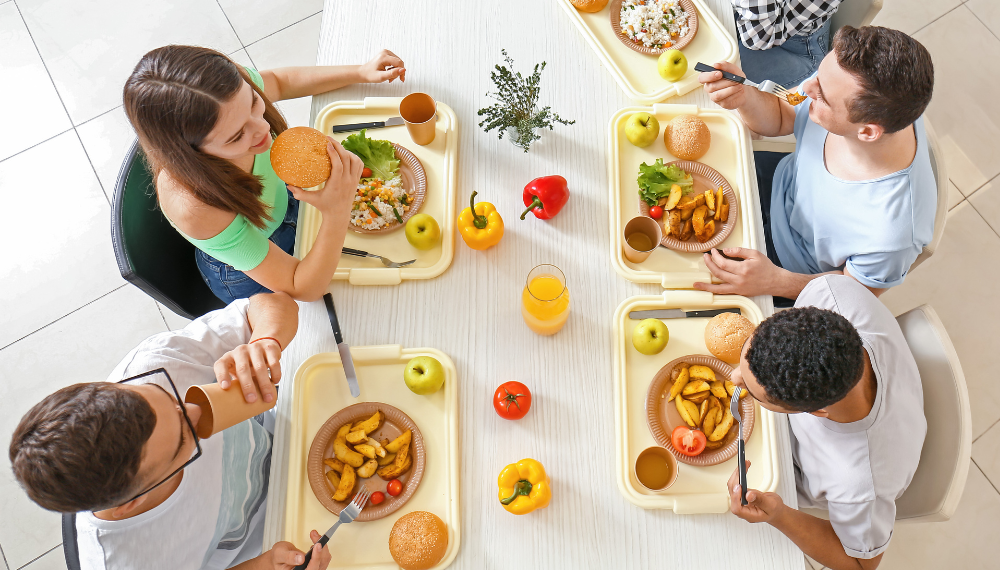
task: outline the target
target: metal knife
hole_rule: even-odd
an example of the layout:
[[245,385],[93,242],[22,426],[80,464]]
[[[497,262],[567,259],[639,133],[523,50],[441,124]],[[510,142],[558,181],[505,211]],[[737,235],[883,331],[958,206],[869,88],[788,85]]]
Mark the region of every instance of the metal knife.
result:
[[331,129],[332,133],[355,131],[365,129],[383,128],[385,127],[403,125],[405,120],[398,116],[387,119],[383,122],[376,122],[338,125],[334,125]]
[[641,311],[631,311],[628,315],[630,319],[639,320],[649,318],[667,319],[682,318],[702,318],[713,317],[719,314],[726,313],[742,314],[740,308],[727,308],[725,309],[690,311],[684,311],[680,309],[649,310]]
[[360,396],[360,390],[349,345],[344,342],[333,302],[332,295],[328,293],[324,295],[324,300],[341,359],[346,378],[348,382],[352,396],[356,398]]

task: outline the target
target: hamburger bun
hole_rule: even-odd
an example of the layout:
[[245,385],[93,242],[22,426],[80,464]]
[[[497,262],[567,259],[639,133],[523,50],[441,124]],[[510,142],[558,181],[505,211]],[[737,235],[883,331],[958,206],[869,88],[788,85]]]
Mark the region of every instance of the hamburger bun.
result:
[[721,313],[710,320],[705,329],[705,343],[711,353],[718,358],[730,364],[737,364],[740,359],[741,350],[746,339],[753,333],[755,326],[747,319],[740,314],[730,313]]
[[704,121],[694,115],[679,115],[666,124],[664,131],[664,143],[668,151],[673,155],[682,160],[697,160],[706,154],[711,144],[711,135],[708,127]]
[[301,126],[287,129],[275,138],[270,149],[270,158],[272,167],[279,178],[287,184],[304,188],[314,187],[326,182],[331,172],[332,164],[327,149],[328,139],[318,130],[308,127]]
[[448,545],[448,529],[443,520],[434,514],[424,511],[415,511],[400,517],[393,526],[389,539],[389,547],[393,560],[404,570],[426,570],[438,564],[445,555]]
[[607,4],[609,0],[570,0],[570,1],[578,11],[592,13],[601,11]]

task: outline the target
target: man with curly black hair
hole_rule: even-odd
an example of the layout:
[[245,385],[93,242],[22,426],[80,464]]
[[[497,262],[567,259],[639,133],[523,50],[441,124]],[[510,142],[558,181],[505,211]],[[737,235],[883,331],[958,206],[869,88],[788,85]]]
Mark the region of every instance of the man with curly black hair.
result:
[[731,512],[750,522],[768,522],[795,542],[807,555],[829,568],[871,570],[877,567],[893,533],[895,502],[909,485],[917,466],[926,431],[921,382],[915,360],[893,315],[868,289],[850,277],[827,275],[813,280],[802,290],[793,309],[782,311],[762,322],[743,346],[739,367],[733,372],[732,381],[743,388],[765,408],[789,416],[799,506],[827,510],[829,521],[786,506],[779,495],[750,489],[746,493],[748,505],[741,505],[738,472],[729,480]]

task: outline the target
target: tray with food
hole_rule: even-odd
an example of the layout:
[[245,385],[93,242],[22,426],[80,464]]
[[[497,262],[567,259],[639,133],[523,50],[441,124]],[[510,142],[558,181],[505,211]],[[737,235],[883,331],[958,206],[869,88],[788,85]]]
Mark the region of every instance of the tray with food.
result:
[[[324,533],[337,519],[337,515],[363,486],[373,494],[353,524],[340,526],[328,545],[336,554],[329,568],[445,568],[454,560],[460,545],[460,518],[457,372],[450,357],[430,348],[404,349],[397,345],[350,348],[362,395],[352,399],[338,352],[324,353],[308,358],[296,371],[292,396],[287,483],[283,502],[284,524],[280,539],[307,546],[311,528]],[[408,388],[407,374],[412,385],[423,379],[441,389],[421,396]],[[421,367],[409,368],[416,358],[436,360],[439,367],[424,359]],[[411,376],[419,371],[429,376]]]
[[[431,279],[443,273],[453,260],[456,227],[455,190],[457,167],[457,117],[450,107],[440,102],[436,104],[435,136],[429,144],[416,144],[403,124],[357,131],[332,133],[333,126],[349,124],[369,124],[400,115],[401,98],[367,98],[363,101],[339,101],[324,107],[317,115],[315,129],[331,136],[364,160],[365,167],[352,207],[345,247],[390,258],[397,262],[416,261],[404,267],[386,267],[376,258],[343,255],[333,278],[359,285],[392,285],[408,279]],[[296,254],[301,258],[306,255],[314,244],[321,220],[319,212],[306,204],[302,204]]]
[[[727,481],[736,467],[736,442],[740,425],[729,411],[732,385],[729,379],[738,361],[743,343],[763,317],[759,307],[748,298],[737,296],[717,296],[702,291],[665,291],[662,295],[636,296],[625,300],[617,309],[614,319],[615,340],[614,377],[616,444],[616,477],[620,491],[631,502],[646,509],[669,509],[679,514],[720,513],[728,511]],[[779,470],[774,416],[747,397],[740,402],[747,457],[755,467],[749,471],[749,486],[766,492],[777,489]]]
[[[702,258],[702,253],[712,248],[743,247],[757,249],[757,237],[753,229],[750,204],[756,203],[747,193],[752,185],[748,148],[749,135],[744,124],[732,113],[719,109],[701,109],[695,106],[658,104],[651,107],[627,107],[617,112],[610,120],[607,157],[608,161],[612,266],[629,281],[658,284],[667,289],[691,289],[695,282],[711,282],[712,276]],[[626,239],[635,249],[641,249],[626,233],[628,223],[636,217],[652,217],[659,226],[659,233],[639,236],[651,252],[632,262],[624,250]]]
[[688,93],[699,86],[693,66],[697,61],[734,62],[738,59],[737,44],[713,13],[700,0],[573,0],[558,0],[580,32],[622,89],[632,99],[641,103],[650,104]]

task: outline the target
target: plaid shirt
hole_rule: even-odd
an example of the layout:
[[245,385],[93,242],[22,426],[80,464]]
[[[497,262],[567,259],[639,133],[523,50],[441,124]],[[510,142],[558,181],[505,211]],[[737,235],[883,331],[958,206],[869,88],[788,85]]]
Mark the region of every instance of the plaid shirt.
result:
[[731,0],[735,13],[738,32],[743,45],[753,50],[762,50],[781,45],[791,36],[811,34],[824,24],[837,10],[842,0]]

